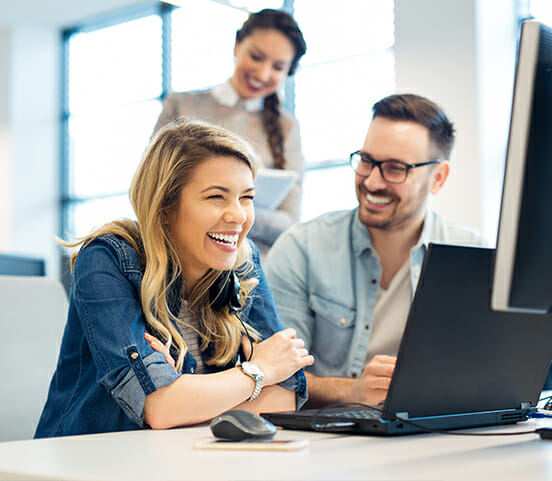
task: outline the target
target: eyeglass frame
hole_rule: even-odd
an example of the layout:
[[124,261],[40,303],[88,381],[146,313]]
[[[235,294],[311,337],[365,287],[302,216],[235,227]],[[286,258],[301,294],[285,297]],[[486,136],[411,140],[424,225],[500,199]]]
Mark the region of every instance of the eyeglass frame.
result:
[[[372,158],[369,163],[372,165],[369,175],[358,174],[357,170],[359,165],[363,162],[361,155],[361,150],[357,150],[349,155],[349,164],[358,177],[368,178],[372,174],[374,167],[378,168],[381,176],[384,181],[393,184],[401,184],[405,182],[411,169],[419,167],[441,163],[442,159],[437,159],[430,161],[423,162],[415,164],[411,164],[397,160],[389,160],[379,161]],[[391,162],[400,164],[405,167],[405,175],[403,180],[399,182],[395,181],[390,181],[386,179],[383,172],[382,165]],[[356,169],[353,165],[353,158],[358,155],[360,159]]]

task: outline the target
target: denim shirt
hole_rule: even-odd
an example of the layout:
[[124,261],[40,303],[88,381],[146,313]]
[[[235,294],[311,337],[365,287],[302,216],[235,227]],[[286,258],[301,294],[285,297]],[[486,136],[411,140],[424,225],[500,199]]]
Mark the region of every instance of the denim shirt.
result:
[[[264,264],[266,274],[275,296],[277,306],[284,325],[296,329],[297,335],[305,341],[306,347],[315,358],[315,363],[305,369],[319,376],[357,377],[363,370],[371,333],[373,314],[381,276],[381,268],[377,254],[372,245],[368,229],[359,221],[358,209],[328,213],[303,224],[296,225],[280,236],[269,252]],[[419,242],[410,252],[411,300],[414,294],[427,246],[430,241],[444,243],[478,245],[485,244],[477,231],[449,223],[432,211],[427,212]],[[403,332],[397,332],[397,342],[401,337]]]
[[[144,337],[146,326],[140,302],[143,269],[137,252],[130,244],[118,236],[108,234],[99,237],[80,251],[74,267],[68,315],[56,370],[52,379],[47,400],[35,434],[36,438],[56,436],[118,431],[148,428],[144,421],[144,407],[146,396],[158,388],[174,382],[181,374],[174,371],[161,353],[154,351]],[[259,281],[242,313],[245,320],[265,338],[283,329],[271,291],[259,262],[258,250],[253,246],[253,272],[247,275],[256,277]],[[299,371],[280,385],[296,392],[296,407],[301,407],[307,397],[304,373]],[[177,315],[180,308],[180,289],[176,289],[167,300],[172,313]],[[182,373],[195,374],[197,361],[187,352]],[[243,356],[240,348],[233,361],[222,367],[207,366],[209,373],[235,367],[238,353]],[[202,355],[207,359],[214,346],[210,346]]]

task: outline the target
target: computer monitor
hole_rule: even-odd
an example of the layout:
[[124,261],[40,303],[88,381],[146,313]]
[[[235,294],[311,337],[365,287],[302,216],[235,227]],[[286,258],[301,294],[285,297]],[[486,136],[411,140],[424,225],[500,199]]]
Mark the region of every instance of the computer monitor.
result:
[[534,20],[527,20],[522,23],[518,52],[505,173],[492,283],[491,306],[494,310],[519,311],[537,313],[550,311],[552,304],[552,28]]

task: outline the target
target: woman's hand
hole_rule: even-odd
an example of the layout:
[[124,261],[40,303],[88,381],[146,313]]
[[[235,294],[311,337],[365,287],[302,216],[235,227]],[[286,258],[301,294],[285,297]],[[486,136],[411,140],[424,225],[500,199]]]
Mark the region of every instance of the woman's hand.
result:
[[146,332],[144,335],[145,340],[147,341],[154,350],[163,354],[167,363],[172,367],[175,372],[177,372],[176,369],[175,362],[170,353],[169,347],[163,343],[155,337]]
[[[274,334],[269,338],[259,343],[254,344],[253,354],[251,361],[259,365],[264,374],[264,385],[269,386],[283,381],[291,376],[300,369],[314,363],[314,359],[304,347],[304,340],[296,338],[296,330],[289,328]],[[242,347],[247,360],[251,353],[251,347],[248,338],[243,335],[242,342]]]

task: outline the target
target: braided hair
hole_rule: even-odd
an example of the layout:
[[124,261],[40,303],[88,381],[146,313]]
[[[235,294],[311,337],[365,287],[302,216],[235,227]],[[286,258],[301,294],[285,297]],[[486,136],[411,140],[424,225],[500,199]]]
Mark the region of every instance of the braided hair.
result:
[[[236,44],[252,34],[255,29],[276,29],[288,38],[294,46],[295,52],[287,76],[293,75],[300,59],[306,53],[306,44],[302,33],[292,16],[285,12],[273,9],[264,9],[258,12],[250,14],[248,18],[242,26],[236,33]],[[274,162],[274,169],[286,169],[286,160],[284,154],[284,140],[283,131],[280,119],[280,103],[276,92],[264,98],[264,105],[262,113],[262,122]]]

